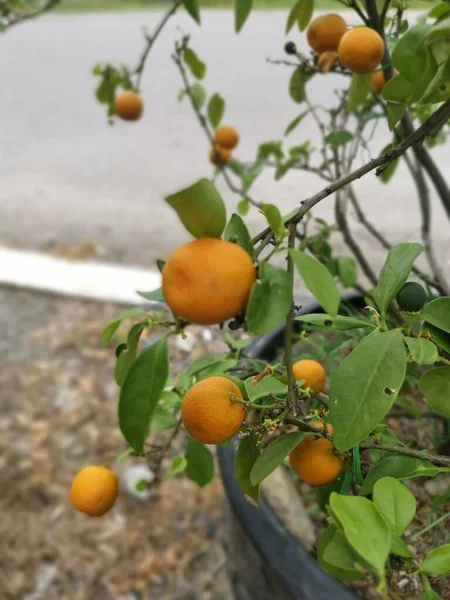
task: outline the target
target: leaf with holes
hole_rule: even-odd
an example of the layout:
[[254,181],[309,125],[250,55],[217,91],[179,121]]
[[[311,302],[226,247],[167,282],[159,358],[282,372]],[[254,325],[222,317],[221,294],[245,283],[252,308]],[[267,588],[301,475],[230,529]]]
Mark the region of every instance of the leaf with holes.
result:
[[365,339],[344,359],[336,371],[332,374],[331,381],[329,405],[330,409],[330,419],[333,426],[336,447],[342,452],[347,450],[367,436],[380,422],[390,409],[403,383],[406,372],[406,351],[401,330],[391,330]]
[[422,311],[421,318],[427,323],[428,323],[442,331],[450,334],[450,297],[441,297],[429,302]]
[[235,460],[235,475],[237,483],[244,494],[250,498],[257,504],[259,504],[259,485],[252,485],[250,481],[250,474],[254,465],[260,454],[260,450],[257,444],[258,440],[255,435],[251,435],[243,439],[242,439],[237,450]]
[[219,94],[215,94],[209,99],[207,110],[208,118],[213,128],[217,128],[221,121],[225,110],[225,100]]
[[329,315],[320,313],[316,314],[301,315],[295,318],[295,320],[318,326],[319,327],[324,327],[339,330],[346,330],[362,328],[376,328],[371,322],[356,318],[338,315],[334,318]]
[[257,485],[272,473],[284,460],[287,456],[304,438],[306,434],[302,432],[288,433],[278,438],[267,447],[260,455],[257,459],[250,473],[250,481],[253,486]]
[[422,375],[419,381],[419,391],[425,398],[431,409],[437,413],[445,417],[450,418],[450,366],[443,366],[428,370]]
[[421,365],[428,365],[436,363],[439,356],[435,344],[429,340],[422,338],[417,338],[405,337],[404,340],[407,346],[409,352],[414,361]]
[[414,517],[416,510],[416,501],[413,495],[406,486],[393,477],[383,477],[375,483],[373,491],[373,500],[376,506],[394,532],[399,535],[402,535]]

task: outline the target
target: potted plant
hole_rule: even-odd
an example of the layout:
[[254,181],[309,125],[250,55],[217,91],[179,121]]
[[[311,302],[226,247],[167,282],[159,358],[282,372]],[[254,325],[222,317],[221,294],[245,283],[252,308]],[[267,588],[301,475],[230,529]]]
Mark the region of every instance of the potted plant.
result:
[[[226,103],[217,92],[208,98],[203,82],[207,67],[194,50],[187,34],[175,43],[172,58],[183,82],[180,97],[188,99],[210,146],[210,159],[229,188],[239,196],[236,212],[227,218],[224,202],[211,179],[203,179],[165,199],[194,239],[157,264],[162,274],[162,291],[141,294],[149,300],[164,300],[172,314],[163,318],[140,310],[121,315],[104,330],[103,339],[109,343],[123,318],[137,318],[125,343],[117,346],[116,380],[120,387],[119,424],[131,451],[149,460],[157,477],[164,476],[161,459],[170,455],[172,442],[183,430],[187,435],[185,455],[173,456],[168,475],[183,473],[203,486],[213,477],[213,459],[208,445],[227,444],[234,435],[238,445],[234,459],[235,482],[230,484],[230,449],[219,450],[219,458],[235,512],[238,508],[235,491],[240,488],[240,524],[247,523],[247,537],[258,543],[252,521],[267,510],[259,508],[261,483],[280,465],[289,463],[292,475],[319,496],[320,534],[314,549],[320,568],[289,537],[273,538],[259,572],[270,575],[270,587],[252,592],[255,598],[350,598],[354,596],[432,600],[446,595],[445,575],[450,572],[450,546],[442,536],[425,546],[414,541],[446,519],[442,516],[421,528],[422,500],[418,501],[406,481],[450,472],[450,458],[445,450],[446,419],[450,418],[450,301],[448,284],[432,246],[430,228],[430,187],[435,192],[450,217],[450,190],[427,148],[442,141],[450,115],[450,4],[441,1],[414,23],[406,0],[336,2],[354,10],[361,23],[349,28],[346,15],[326,14],[313,19],[314,0],[298,0],[287,17],[287,32],[297,25],[306,35],[312,52],[305,56],[291,41],[284,47],[290,59],[281,61],[292,69],[288,92],[303,110],[285,129],[285,139],[309,116],[316,121],[320,149],[316,151],[309,140],[285,150],[286,140],[263,143],[250,163],[231,157],[240,137],[234,127],[221,125]],[[422,221],[422,243],[407,241],[391,246],[380,225],[369,222],[351,183],[372,171],[387,184],[400,161],[404,161],[415,184]],[[135,69],[97,65],[93,71],[100,79],[96,98],[107,106],[109,119],[137,120],[144,107],[138,91],[149,51],[166,23],[182,4],[197,22],[200,10],[195,0],[174,1],[153,35],[147,34],[143,54]],[[276,205],[258,201],[250,190],[263,169],[273,169],[278,180],[291,170],[311,171],[326,180],[325,187],[309,198],[302,198],[296,210],[284,216]],[[167,340],[184,334],[190,323],[221,326],[229,351],[193,360],[167,392],[170,359]],[[91,471],[77,475],[72,486],[72,503],[88,514],[104,514],[113,502],[118,488],[110,474]],[[353,234],[347,218],[350,205],[362,225],[386,250],[386,259],[379,275]],[[312,105],[306,95],[309,80],[339,74],[344,84],[326,109]],[[388,123],[393,141],[376,157],[361,163],[359,151],[368,147],[368,129]],[[156,414],[164,416],[171,432],[163,448],[145,445]],[[273,348],[282,340],[282,354],[270,358],[259,351],[244,352],[250,341],[238,332],[273,336],[256,347]],[[139,339],[144,330],[155,325],[168,329],[163,338],[138,353]],[[257,210],[267,218],[267,227],[252,237],[243,221],[249,210]],[[335,198],[335,224],[313,217],[314,206]],[[293,293],[300,280],[318,303],[301,311]],[[236,31],[240,31],[251,11],[251,3],[239,0],[235,3]],[[329,238],[339,231],[354,257],[337,255]],[[341,300],[343,287],[357,289],[361,298],[349,308]],[[393,427],[392,415],[397,408],[415,424],[411,428]],[[85,490],[94,488],[105,501],[94,507]],[[415,262],[423,252],[428,260],[429,274]],[[351,593],[319,569],[357,589]],[[414,534],[404,534],[415,518],[419,524]],[[435,427],[422,428],[426,411]],[[333,360],[322,350],[333,345]],[[449,494],[442,494],[438,499],[444,506]],[[278,529],[272,518],[270,534]]]

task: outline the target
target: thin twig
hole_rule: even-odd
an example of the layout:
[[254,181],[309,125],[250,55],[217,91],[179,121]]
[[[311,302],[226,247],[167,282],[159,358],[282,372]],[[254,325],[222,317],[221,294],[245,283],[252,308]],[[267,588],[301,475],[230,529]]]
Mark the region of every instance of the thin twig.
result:
[[3,23],[4,30],[5,29],[9,28],[26,20],[33,19],[43,14],[52,10],[61,0],[48,0],[43,6],[35,11],[25,13],[21,15],[15,16],[9,20]]
[[360,442],[360,448],[365,450],[370,449],[376,449],[384,451],[412,457],[428,461],[438,466],[450,467],[450,457],[439,455],[437,455],[401,446],[385,444],[380,444],[374,441],[374,442]]
[[[284,357],[286,368],[288,384],[288,402],[292,407],[295,403],[296,399],[295,390],[295,382],[293,370],[292,348],[293,332],[293,325],[295,313],[292,303],[287,316],[284,340]],[[294,276],[294,262],[289,251],[287,254],[287,271],[292,286],[293,286]],[[289,248],[295,248],[296,231],[296,227],[294,223],[289,226]]]

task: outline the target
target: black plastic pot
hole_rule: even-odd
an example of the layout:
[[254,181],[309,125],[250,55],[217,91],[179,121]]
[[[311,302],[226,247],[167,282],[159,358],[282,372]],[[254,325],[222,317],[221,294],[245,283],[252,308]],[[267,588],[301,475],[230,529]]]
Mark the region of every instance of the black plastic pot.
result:
[[[335,579],[324,572],[316,561],[287,530],[275,514],[270,505],[262,498],[259,507],[253,506],[244,496],[237,484],[234,475],[234,464],[236,449],[236,443],[226,447],[219,446],[217,454],[222,478],[227,500],[226,513],[227,522],[225,543],[228,555],[228,568],[236,600],[356,600],[356,596],[343,586]],[[272,361],[283,343],[284,325],[270,334],[256,340],[247,350],[247,356]],[[320,306],[314,301],[308,301],[298,314],[318,313],[323,312]],[[364,306],[362,298],[356,295],[345,297],[345,302],[355,305],[359,308]],[[301,323],[296,321],[296,327],[301,330]]]

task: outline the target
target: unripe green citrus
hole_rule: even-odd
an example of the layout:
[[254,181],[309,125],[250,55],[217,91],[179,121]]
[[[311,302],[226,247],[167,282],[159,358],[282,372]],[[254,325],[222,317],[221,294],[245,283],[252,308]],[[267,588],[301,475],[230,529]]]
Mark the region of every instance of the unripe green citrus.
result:
[[396,301],[401,309],[408,312],[418,312],[423,308],[427,297],[425,289],[418,283],[414,282],[407,282],[399,292],[396,297]]

